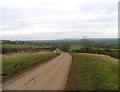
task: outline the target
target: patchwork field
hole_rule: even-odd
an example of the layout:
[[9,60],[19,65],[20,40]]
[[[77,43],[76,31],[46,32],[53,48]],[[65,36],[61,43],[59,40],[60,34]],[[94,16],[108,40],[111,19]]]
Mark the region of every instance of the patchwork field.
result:
[[66,88],[66,90],[114,90],[118,89],[118,60],[110,57],[110,56],[101,55],[93,54],[85,54],[83,53],[79,54],[75,53],[77,54],[72,54],[73,58],[73,63],[72,61],[71,68],[69,74],[67,83]]

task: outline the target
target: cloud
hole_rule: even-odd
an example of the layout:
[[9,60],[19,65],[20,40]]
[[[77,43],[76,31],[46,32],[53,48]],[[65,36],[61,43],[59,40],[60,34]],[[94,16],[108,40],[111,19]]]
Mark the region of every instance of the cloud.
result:
[[36,27],[32,27],[34,28],[30,28],[22,29],[21,31],[21,29],[17,31],[12,30],[6,31],[0,31],[2,35],[3,33],[3,36],[12,36],[19,35],[17,36],[22,35],[27,35],[41,32],[43,34],[47,33],[51,33],[58,32],[60,30],[53,28],[48,28]]
[[[1,19],[0,26],[0,32],[3,36],[4,39],[49,39],[66,38],[64,37],[70,38],[74,38],[78,37],[79,38],[86,34],[90,37],[107,37],[116,37],[117,31],[117,24],[118,14],[117,10],[118,4],[118,0],[68,0],[1,0],[0,3],[0,21]],[[59,32],[62,35],[58,35]],[[99,33],[102,32],[101,34]]]

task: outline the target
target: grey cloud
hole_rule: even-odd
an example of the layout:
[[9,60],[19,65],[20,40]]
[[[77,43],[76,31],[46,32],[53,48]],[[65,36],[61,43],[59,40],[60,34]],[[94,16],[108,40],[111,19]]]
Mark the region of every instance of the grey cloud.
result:
[[[117,11],[117,0],[115,1],[109,2],[104,2],[92,0],[91,1],[81,4],[78,3],[74,6],[78,8],[76,9],[66,11],[68,10],[66,10],[67,6],[67,4],[64,10],[60,8],[64,8],[62,6],[57,8],[57,3],[59,6],[59,3],[50,2],[40,3],[33,7],[28,7],[24,8],[20,7],[2,6],[0,6],[0,20],[2,21],[0,24],[3,27],[0,27],[0,30],[9,31],[9,30],[13,30],[17,31],[20,29],[30,28],[34,27],[38,27],[54,28],[58,28],[61,32],[60,31],[61,36],[60,37],[62,37],[66,36],[66,33],[71,32],[68,36],[71,36],[72,32],[75,31],[75,36],[77,33],[81,35],[83,30],[88,30],[90,29],[91,31],[85,31],[85,33],[92,34],[97,34],[96,29],[101,29],[116,28],[117,26],[117,14],[115,14],[113,13]],[[100,16],[96,18],[89,18],[89,14],[93,14],[97,16],[98,14],[102,14],[105,16]],[[81,18],[81,15],[79,18],[79,14],[87,14],[89,19]],[[56,37],[55,34],[49,34],[52,35],[47,38],[59,37],[58,34]],[[38,34],[40,35],[36,35],[37,37],[41,39],[42,34]],[[35,37],[29,36],[23,37],[24,38],[33,38]],[[17,38],[16,36],[12,38]],[[92,31],[92,29],[93,29],[95,30]],[[21,38],[22,40],[22,36]],[[69,6],[69,3],[68,4]],[[73,14],[75,15],[72,15]]]
[[82,12],[91,13],[107,13],[107,14],[111,13],[115,11],[117,11],[118,7],[118,1],[116,0],[113,2],[109,1],[107,2],[99,1],[95,0],[97,1],[93,1],[85,2],[87,3],[81,6],[79,6],[80,8],[80,10],[84,11]]

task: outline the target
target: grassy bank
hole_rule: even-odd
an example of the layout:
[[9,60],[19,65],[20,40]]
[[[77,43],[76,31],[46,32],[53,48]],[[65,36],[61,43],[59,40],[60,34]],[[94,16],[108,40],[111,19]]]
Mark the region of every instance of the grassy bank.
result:
[[88,54],[84,54],[80,53],[82,54],[72,54],[73,58],[73,60],[69,74],[67,83],[66,88],[66,90],[113,90],[118,89],[118,61],[115,59],[108,56],[102,55]]
[[33,65],[38,64],[36,63],[41,63],[48,60],[52,59],[52,58],[57,56],[59,54],[52,53],[50,52],[46,53],[48,52],[44,53],[24,53],[9,55],[3,55],[3,60],[2,65],[3,71],[2,69],[3,75],[3,76],[7,76],[12,74],[18,71],[19,70],[21,70]]

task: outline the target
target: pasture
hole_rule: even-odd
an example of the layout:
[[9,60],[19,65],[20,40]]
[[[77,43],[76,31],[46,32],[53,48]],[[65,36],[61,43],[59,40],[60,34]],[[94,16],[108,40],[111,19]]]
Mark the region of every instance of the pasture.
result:
[[92,54],[86,54],[88,53],[84,54],[84,53],[79,54],[75,53],[77,54],[72,54],[73,58],[73,59],[71,67],[69,74],[67,83],[66,88],[66,90],[117,90],[118,88],[118,60],[113,58],[109,56],[104,55]]

